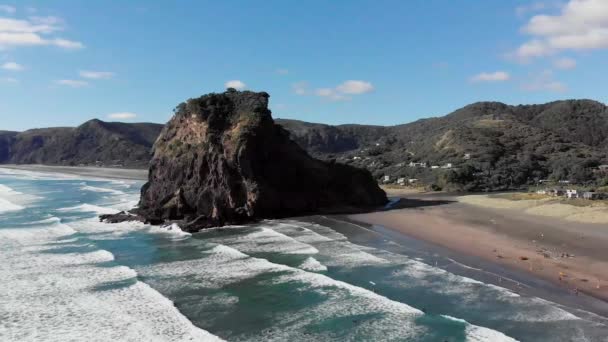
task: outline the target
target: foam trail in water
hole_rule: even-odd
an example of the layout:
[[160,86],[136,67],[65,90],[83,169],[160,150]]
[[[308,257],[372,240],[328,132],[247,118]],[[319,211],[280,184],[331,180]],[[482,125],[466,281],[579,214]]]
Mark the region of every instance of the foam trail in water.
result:
[[246,229],[246,234],[241,234],[229,236],[223,236],[216,238],[210,238],[205,241],[228,245],[249,254],[256,253],[266,253],[297,254],[301,254],[305,255],[318,253],[318,250],[311,245],[297,241],[285,235],[263,226],[262,227],[250,228]]
[[300,264],[299,268],[304,269],[302,270],[312,271],[316,272],[327,271],[327,267],[319,262],[319,261],[312,257],[308,257],[305,261]]
[[86,203],[76,206],[57,209],[57,211],[62,212],[89,212],[99,214],[115,214],[121,211],[113,208],[99,206]]
[[87,183],[82,183],[86,185],[84,185],[80,187],[81,190],[95,192],[108,193],[114,195],[126,195],[126,193],[122,191],[108,188],[97,187],[88,185],[85,184]]
[[[137,281],[137,274],[133,269],[123,266],[106,266],[115,258],[110,252],[103,250],[80,253],[62,253],[55,248],[76,247],[82,246],[75,240],[67,239],[76,232],[68,226],[56,222],[45,228],[17,229],[0,229],[0,277],[3,289],[0,296],[0,341],[64,341],[68,340],[87,341],[220,341],[217,337],[192,325],[174,306],[172,302],[144,283]],[[68,242],[54,248],[56,241]],[[96,265],[105,262],[103,268]]]

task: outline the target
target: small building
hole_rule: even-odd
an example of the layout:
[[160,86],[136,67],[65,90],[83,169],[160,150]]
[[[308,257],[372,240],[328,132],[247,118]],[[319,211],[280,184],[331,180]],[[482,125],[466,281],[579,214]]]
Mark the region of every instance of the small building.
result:
[[605,194],[592,191],[582,192],[582,198],[589,200],[599,200],[605,198]]
[[427,167],[427,163],[425,162],[410,162],[409,165],[409,167],[422,167],[426,168]]
[[391,178],[391,176],[389,175],[385,175],[383,179],[383,180],[385,183],[390,182]]
[[359,160],[362,158],[358,156],[354,156],[353,159],[354,160]]
[[471,157],[470,153],[465,153],[463,157],[464,160],[469,160]]
[[452,163],[446,163],[446,164],[442,166],[442,168],[447,169],[452,168],[453,164],[452,166]]
[[567,189],[565,194],[567,198],[572,199],[578,198],[582,195],[578,190],[574,189]]
[[397,179],[397,184],[401,185],[405,185],[406,179],[403,177]]
[[543,190],[537,190],[536,193],[542,195],[547,195],[548,193],[549,192],[545,189],[541,189]]
[[556,189],[558,188],[554,189],[548,190],[546,194],[550,195],[555,197],[564,196],[565,192],[563,189]]
[[432,164],[431,169],[437,169],[440,167],[437,165],[433,165]]
[[602,164],[604,165],[599,165],[598,168],[598,170],[604,172],[608,172],[608,164]]
[[411,178],[413,179],[408,179],[408,184],[412,185],[418,183],[419,179]]

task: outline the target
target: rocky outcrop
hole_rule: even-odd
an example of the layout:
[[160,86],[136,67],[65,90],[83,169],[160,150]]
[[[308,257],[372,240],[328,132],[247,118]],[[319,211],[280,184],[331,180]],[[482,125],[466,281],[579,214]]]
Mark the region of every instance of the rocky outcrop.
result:
[[[247,222],[262,218],[273,218],[323,212],[348,212],[374,208],[387,202],[386,196],[367,171],[349,166],[314,159],[289,138],[289,133],[273,121],[268,105],[269,94],[230,89],[224,93],[207,95],[186,101],[178,106],[172,119],[166,124],[154,146],[154,152],[149,171],[149,181],[142,187],[139,208],[132,212],[147,221],[153,223],[182,221],[182,229],[193,231],[208,227]],[[103,217],[113,221],[117,217]]]

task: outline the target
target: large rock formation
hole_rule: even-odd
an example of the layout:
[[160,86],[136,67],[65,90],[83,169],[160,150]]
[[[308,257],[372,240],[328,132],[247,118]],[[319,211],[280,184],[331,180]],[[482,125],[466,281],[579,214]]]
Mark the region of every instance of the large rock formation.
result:
[[211,94],[190,100],[178,106],[172,119],[166,124],[154,146],[154,155],[150,165],[149,180],[142,188],[139,208],[134,212],[147,221],[154,223],[182,221],[182,228],[191,231],[213,226],[246,222],[260,218],[273,218],[323,212],[348,212],[377,207],[388,202],[385,194],[367,171],[349,166],[314,159],[289,138],[289,133],[273,121],[268,105],[268,93],[230,90],[220,94]]

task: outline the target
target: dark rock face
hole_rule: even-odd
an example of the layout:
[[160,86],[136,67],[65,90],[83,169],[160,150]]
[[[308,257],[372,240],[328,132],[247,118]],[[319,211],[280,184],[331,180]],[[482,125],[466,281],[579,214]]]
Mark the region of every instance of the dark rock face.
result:
[[387,202],[386,195],[379,187],[368,171],[345,165],[321,161],[311,157],[289,137],[289,133],[280,126],[275,124],[268,109],[268,93],[230,90],[221,94],[211,94],[187,101],[179,105],[174,116],[164,128],[155,144],[154,155],[150,165],[149,180],[142,188],[139,207],[135,212],[149,222],[183,221],[182,228],[192,231],[207,227],[251,221],[260,218],[274,218],[320,212],[347,212],[377,207]]

